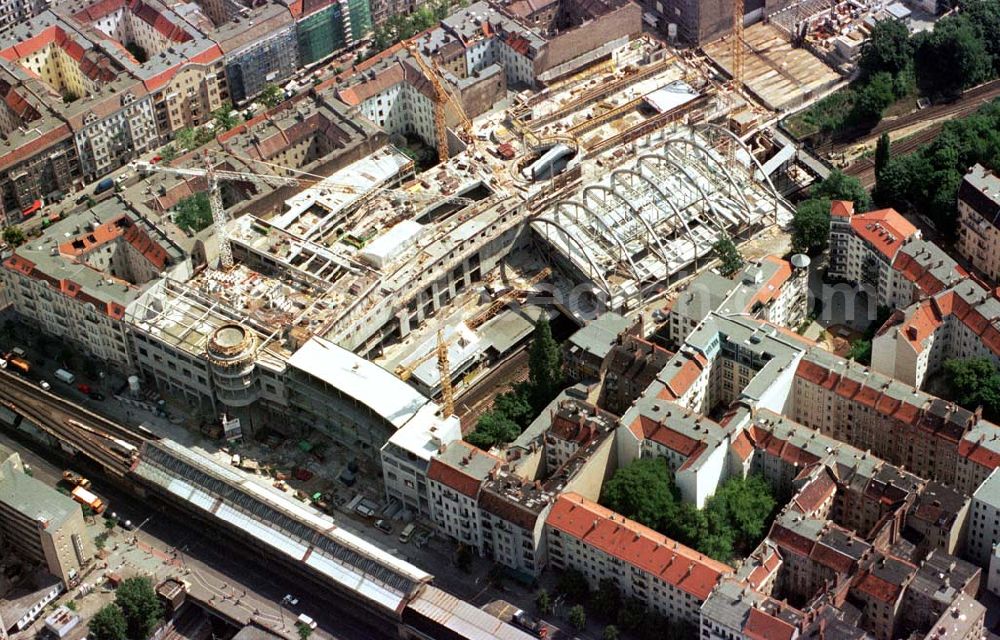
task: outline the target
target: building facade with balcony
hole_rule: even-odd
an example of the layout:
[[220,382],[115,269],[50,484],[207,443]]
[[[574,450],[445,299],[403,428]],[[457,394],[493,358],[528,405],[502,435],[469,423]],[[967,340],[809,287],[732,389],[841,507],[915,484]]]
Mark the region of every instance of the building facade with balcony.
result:
[[966,174],[959,188],[957,206],[959,218],[957,248],[960,254],[971,262],[973,266],[994,281],[1000,280],[1000,179],[996,174],[977,163]]

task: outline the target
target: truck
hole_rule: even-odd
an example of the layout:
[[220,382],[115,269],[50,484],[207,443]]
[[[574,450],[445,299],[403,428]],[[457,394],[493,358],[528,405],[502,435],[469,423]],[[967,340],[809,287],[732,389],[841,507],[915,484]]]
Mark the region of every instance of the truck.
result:
[[96,513],[99,514],[105,510],[105,506],[102,500],[94,494],[81,486],[77,486],[72,491],[72,498],[80,504],[88,507]]
[[87,478],[70,470],[64,470],[62,474],[63,480],[74,487],[81,487],[87,490],[91,485],[91,481]]
[[114,187],[114,180],[111,178],[102,179],[95,187],[94,192],[95,195],[102,193]]
[[8,364],[8,367],[13,370],[26,375],[30,372],[30,364],[23,358],[17,356],[12,353],[7,354],[5,358]]
[[76,379],[74,374],[66,370],[62,369],[59,369],[54,372],[54,376],[59,380],[66,384],[70,385],[74,383]]

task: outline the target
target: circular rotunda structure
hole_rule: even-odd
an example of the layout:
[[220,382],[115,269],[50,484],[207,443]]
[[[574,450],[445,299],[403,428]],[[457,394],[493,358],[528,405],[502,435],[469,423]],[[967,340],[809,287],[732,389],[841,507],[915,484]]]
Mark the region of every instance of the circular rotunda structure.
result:
[[207,344],[206,353],[211,365],[212,374],[219,400],[228,407],[242,407],[254,403],[259,397],[259,388],[255,367],[256,336],[251,331],[239,324],[231,323],[218,327],[212,334]]

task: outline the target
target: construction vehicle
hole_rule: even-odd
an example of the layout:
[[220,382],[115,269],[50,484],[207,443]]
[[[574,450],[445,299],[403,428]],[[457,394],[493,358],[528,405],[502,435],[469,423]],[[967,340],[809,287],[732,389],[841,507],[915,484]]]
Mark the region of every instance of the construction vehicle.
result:
[[78,486],[73,489],[71,496],[74,500],[82,505],[89,507],[94,513],[99,514],[105,510],[105,506],[102,500],[97,496],[83,487]]
[[64,470],[62,473],[62,477],[65,482],[74,487],[81,487],[88,490],[91,486],[91,481],[87,478],[70,470]]

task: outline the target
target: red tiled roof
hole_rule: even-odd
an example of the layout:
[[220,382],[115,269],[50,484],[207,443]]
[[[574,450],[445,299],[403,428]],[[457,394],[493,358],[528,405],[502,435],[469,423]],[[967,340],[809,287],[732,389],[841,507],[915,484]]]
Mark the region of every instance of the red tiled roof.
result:
[[967,438],[963,438],[959,443],[958,448],[959,455],[979,465],[990,469],[994,469],[1000,466],[1000,454],[987,447],[981,446],[980,442],[971,440]]
[[575,493],[569,492],[560,496],[553,506],[546,521],[547,525],[584,542],[607,554],[653,575],[700,600],[704,601],[722,576],[732,571],[731,567],[714,560],[678,543],[655,531],[628,519]]
[[856,589],[878,601],[885,603],[894,603],[897,599],[903,589],[902,585],[897,585],[877,576],[873,573],[869,571],[855,585]]
[[756,608],[751,608],[743,629],[743,635],[752,640],[790,640],[796,635],[796,627],[787,622]]
[[661,392],[660,397],[666,399],[676,399],[682,397],[701,374],[705,368],[707,361],[701,354],[694,354],[694,356],[685,358],[680,367],[671,367],[665,368],[662,374],[666,389],[672,396]]
[[739,456],[741,460],[745,461],[749,458],[753,451],[753,445],[745,431],[741,431],[732,442],[732,450]]
[[811,514],[828,499],[836,493],[836,484],[832,477],[826,471],[822,471],[793,497],[793,504],[800,511],[807,514]]
[[691,438],[671,428],[668,423],[658,422],[652,418],[641,414],[629,427],[633,434],[643,439],[649,439],[685,456],[691,456],[698,447],[699,441]]
[[776,265],[778,267],[766,283],[763,283],[754,296],[746,305],[746,309],[750,309],[757,303],[765,304],[769,303],[775,299],[781,291],[781,287],[788,281],[792,273],[792,266],[790,262],[777,256],[769,255],[763,259]]
[[878,251],[887,257],[891,262],[899,248],[906,239],[917,233],[917,229],[900,214],[893,209],[884,209],[857,215],[852,217],[850,222],[855,234],[864,239]]
[[838,217],[845,217],[849,218],[854,215],[854,203],[851,201],[836,200],[831,202],[831,216]]
[[127,216],[123,215],[106,222],[91,232],[83,234],[59,245],[60,254],[80,258],[96,248],[121,237],[155,267],[161,271],[166,265],[169,257],[167,251],[160,245],[153,240]]

